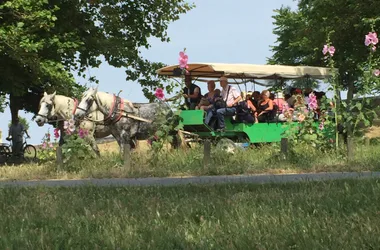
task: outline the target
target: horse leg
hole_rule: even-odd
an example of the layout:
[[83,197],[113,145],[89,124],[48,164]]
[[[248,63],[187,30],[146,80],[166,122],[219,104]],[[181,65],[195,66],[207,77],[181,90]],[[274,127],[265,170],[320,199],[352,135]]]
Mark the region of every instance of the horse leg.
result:
[[65,132],[62,121],[61,120],[58,124],[58,127],[60,131],[60,135],[59,144],[60,148],[64,143],[65,142],[64,140]]
[[80,125],[81,128],[87,130],[88,132],[88,137],[87,135],[88,142],[90,146],[98,157],[100,157],[100,152],[95,139],[95,128],[94,123],[90,124],[91,123],[82,122]]
[[92,134],[88,136],[89,144],[97,156],[100,157],[100,152],[95,139],[93,134]]
[[123,130],[121,134],[120,143],[121,141],[120,148],[120,153],[123,158],[124,155],[124,146],[128,144],[131,145],[131,142],[132,144],[131,138],[129,133]]
[[119,146],[119,152],[122,157],[124,150],[124,144],[123,137],[119,135],[121,134],[121,133],[117,131],[115,131],[112,129],[111,128],[111,133],[113,137],[114,137],[117,142]]

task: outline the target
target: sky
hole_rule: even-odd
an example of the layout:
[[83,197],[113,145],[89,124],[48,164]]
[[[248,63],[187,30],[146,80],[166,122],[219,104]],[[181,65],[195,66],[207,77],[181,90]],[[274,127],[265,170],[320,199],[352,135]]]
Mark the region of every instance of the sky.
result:
[[[241,63],[256,64],[266,64],[267,58],[271,56],[270,46],[275,44],[276,36],[272,33],[274,26],[273,21],[274,10],[288,5],[294,10],[297,3],[293,0],[268,0],[264,1],[242,0],[229,1],[225,0],[193,0],[196,7],[180,17],[180,19],[170,24],[167,31],[171,41],[165,44],[158,39],[150,39],[151,48],[147,50],[142,50],[142,54],[147,60],[164,62],[169,65],[178,64],[178,53],[185,48],[189,58],[189,62]],[[120,96],[133,102],[148,102],[142,92],[140,85],[135,82],[126,81],[125,69],[112,67],[104,62],[98,69],[90,69],[87,75],[96,76],[99,81],[99,90],[116,94],[121,90],[123,91]],[[39,144],[48,129],[54,130],[50,124],[39,128],[32,119],[33,115],[20,111],[20,116],[25,117],[30,123],[29,133],[31,137],[28,142],[34,144]],[[2,137],[3,143],[8,133],[8,124],[11,117],[8,107],[5,112],[0,114]],[[201,88],[203,93],[207,92],[206,83]],[[78,82],[84,84],[87,80],[77,78]],[[326,90],[326,86],[320,90]]]

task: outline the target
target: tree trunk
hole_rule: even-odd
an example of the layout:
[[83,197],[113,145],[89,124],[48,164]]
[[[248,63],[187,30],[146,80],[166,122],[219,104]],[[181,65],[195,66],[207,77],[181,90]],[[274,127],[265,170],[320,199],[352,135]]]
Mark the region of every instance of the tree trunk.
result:
[[10,107],[12,123],[18,118],[18,112],[20,109],[20,107],[19,102],[20,102],[19,98],[15,96],[12,94],[10,94]]

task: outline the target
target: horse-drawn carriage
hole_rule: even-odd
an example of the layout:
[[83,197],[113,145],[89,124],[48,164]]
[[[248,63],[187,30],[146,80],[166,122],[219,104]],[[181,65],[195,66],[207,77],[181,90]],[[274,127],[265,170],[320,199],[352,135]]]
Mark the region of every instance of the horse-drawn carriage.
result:
[[[200,82],[205,82],[209,80],[217,81],[222,76],[226,77],[230,80],[229,84],[235,84],[238,86],[244,85],[246,91],[248,81],[268,88],[274,84],[282,84],[287,80],[302,79],[323,79],[331,77],[331,71],[327,68],[318,67],[300,66],[266,65],[236,64],[204,63],[193,63],[188,65],[188,71],[193,80]],[[204,123],[206,112],[202,110],[179,110],[179,114],[182,119],[184,130],[187,134],[192,134],[201,139],[221,137],[230,139],[234,141],[246,142],[249,144],[258,143],[279,142],[284,135],[284,132],[292,126],[299,126],[298,121],[291,124],[276,119],[263,123],[245,123],[237,121],[233,116],[229,116],[225,117],[225,131],[219,132]],[[157,74],[171,78],[180,78],[176,72],[180,65],[172,65],[157,70]],[[272,80],[268,82],[258,80]]]
[[[161,109],[169,109],[168,113],[170,117],[172,112],[168,106],[162,103],[148,103],[139,105],[123,99],[116,95],[98,91],[97,88],[90,88],[83,95],[80,101],[68,97],[45,93],[40,102],[40,109],[35,121],[41,126],[55,116],[62,115],[57,119],[66,120],[74,115],[81,127],[88,128],[90,132],[88,136],[93,139],[91,145],[95,152],[99,153],[94,137],[101,138],[111,134],[115,137],[120,147],[120,151],[124,152],[124,146],[129,144],[134,140],[145,140],[149,138],[152,127],[152,123]],[[195,63],[187,65],[191,77],[199,81],[206,81],[210,79],[218,79],[223,76],[234,81],[229,83],[239,86],[252,82],[267,87],[271,85],[258,80],[270,80],[281,83],[287,80],[305,78],[323,79],[331,76],[330,70],[326,68],[299,66],[258,65],[240,64],[216,64]],[[283,132],[291,127],[301,125],[297,122],[285,124],[277,119],[263,123],[244,123],[235,121],[233,117],[226,117],[225,121],[226,125],[224,132],[218,132],[204,123],[205,114],[204,110],[177,110],[182,120],[184,134],[195,136],[200,140],[208,138],[229,138],[235,142],[239,141],[251,144],[256,143],[279,142],[283,136]],[[179,65],[173,65],[157,70],[158,75],[173,77],[179,77],[177,74]],[[173,145],[178,145],[178,141],[173,141]],[[61,126],[61,138],[64,130]]]

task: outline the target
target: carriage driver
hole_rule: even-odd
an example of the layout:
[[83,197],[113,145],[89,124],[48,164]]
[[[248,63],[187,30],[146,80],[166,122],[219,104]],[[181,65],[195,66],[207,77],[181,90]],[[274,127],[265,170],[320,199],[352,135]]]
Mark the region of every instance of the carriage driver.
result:
[[19,121],[19,118],[16,118],[12,123],[12,124],[9,129],[9,133],[7,139],[8,140],[12,140],[12,154],[16,156],[18,156],[21,154],[23,145],[23,139],[24,131],[29,139],[30,137],[27,131],[24,127]]
[[[202,96],[200,88],[192,82],[191,76],[187,73],[185,76],[185,85],[186,85],[183,89],[183,95],[182,95],[185,99],[185,104],[189,110],[195,110],[196,107],[200,101]],[[172,101],[175,99],[179,98],[181,96],[176,96],[171,98],[165,99],[165,101]]]

